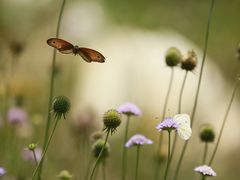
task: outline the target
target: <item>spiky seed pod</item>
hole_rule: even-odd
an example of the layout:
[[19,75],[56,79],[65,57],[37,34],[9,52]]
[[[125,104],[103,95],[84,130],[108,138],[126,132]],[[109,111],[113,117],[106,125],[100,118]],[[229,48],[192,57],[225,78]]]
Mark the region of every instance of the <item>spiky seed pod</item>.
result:
[[165,56],[165,61],[167,65],[167,66],[172,67],[177,66],[179,64],[182,59],[182,55],[180,51],[180,50],[175,47],[172,47],[168,49]]
[[209,124],[203,124],[201,127],[199,136],[200,136],[201,141],[204,142],[213,142],[215,138],[215,133],[212,126]]
[[121,115],[118,111],[114,109],[112,109],[108,110],[108,111],[104,113],[103,117],[104,129],[106,132],[110,131],[111,133],[112,134],[121,123]]
[[188,51],[187,55],[181,62],[181,68],[184,70],[189,71],[193,71],[195,68],[197,64],[197,57],[196,53],[192,50],[193,51]]
[[53,103],[53,111],[55,118],[55,119],[59,119],[63,116],[65,120],[66,118],[66,114],[70,109],[70,102],[68,98],[64,96],[60,96],[56,97]]
[[105,148],[104,146],[105,140],[103,139],[99,139],[93,144],[92,149],[93,155],[95,158],[99,158],[98,157],[102,149],[104,147],[101,157],[100,156],[100,161],[104,160],[109,156],[110,150],[110,146],[108,142],[106,143]]

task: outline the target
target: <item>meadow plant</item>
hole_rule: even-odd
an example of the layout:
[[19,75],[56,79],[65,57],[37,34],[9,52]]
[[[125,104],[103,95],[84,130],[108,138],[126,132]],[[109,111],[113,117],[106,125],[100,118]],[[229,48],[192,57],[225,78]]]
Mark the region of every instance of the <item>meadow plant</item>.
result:
[[[46,149],[49,137],[49,133],[51,122],[51,111],[53,100],[54,86],[55,82],[55,78],[56,62],[56,49],[54,49],[53,52],[52,60],[51,75],[50,81],[49,94],[47,117],[45,132],[44,140],[43,145],[43,149]],[[58,38],[60,33],[60,27],[63,13],[65,5],[66,0],[62,0],[62,3],[58,19],[56,31],[56,38]],[[39,173],[41,177],[42,168],[44,160],[43,158],[40,164],[40,168]]]
[[[129,125],[130,121],[130,117],[133,116],[140,116],[142,113],[140,109],[134,104],[129,102],[122,104],[117,110],[119,110],[117,111],[127,116],[125,131],[124,135],[124,139],[123,143],[124,145],[125,144],[128,138]],[[123,149],[122,162],[122,180],[125,180],[127,166],[126,162],[127,156],[127,152],[125,147],[123,144]]]
[[[167,49],[164,60],[166,64],[171,70],[170,78],[159,124],[156,125],[155,130],[157,129],[159,133],[159,137],[157,141],[157,150],[154,159],[157,163],[153,170],[153,179],[157,180],[161,179],[170,180],[171,164],[175,163],[176,167],[172,173],[174,180],[178,180],[180,170],[183,166],[182,164],[189,140],[192,134],[199,97],[202,80],[203,72],[207,54],[210,29],[215,0],[211,0],[204,42],[204,48],[199,77],[191,115],[184,113],[182,105],[185,86],[189,72],[194,72],[197,65],[198,57],[194,50],[189,51],[184,55],[177,47],[171,47]],[[134,170],[128,163],[128,155],[127,157],[128,148],[136,147],[136,162],[134,174],[136,180],[140,179],[139,172],[140,149],[145,145],[153,144],[153,141],[141,134],[135,134],[130,138],[128,137],[130,124],[130,118],[141,116],[142,112],[138,106],[130,102],[126,102],[116,109],[110,109],[104,113],[102,118],[103,126],[102,131],[94,131],[98,128],[94,127],[95,114],[90,114],[86,115],[82,113],[77,117],[77,122],[74,130],[78,131],[77,137],[81,136],[80,145],[84,150],[79,151],[77,155],[81,158],[81,166],[87,166],[83,168],[87,172],[80,172],[80,167],[78,166],[78,172],[86,180],[99,179],[98,169],[101,164],[102,169],[102,180],[106,180],[108,171],[106,171],[106,161],[110,153],[109,136],[113,135],[121,124],[123,114],[126,118],[126,125],[124,129],[123,143],[120,143],[122,151],[121,164],[121,180],[127,180],[127,170]],[[38,180],[47,179],[42,177],[42,169],[44,160],[60,120],[65,119],[71,108],[70,100],[65,96],[58,96],[54,98],[54,91],[55,77],[57,72],[56,61],[56,49],[63,53],[70,49],[58,48],[55,45],[53,52],[49,92],[47,118],[43,145],[43,149],[39,148],[36,144],[32,143],[26,148],[21,148],[19,153],[17,148],[19,144],[13,144],[21,139],[12,133],[8,141],[11,140],[10,157],[15,161],[15,153],[24,160],[35,164],[35,168],[31,179],[34,180],[37,175]],[[202,165],[192,169],[201,175],[201,180],[205,180],[206,178],[216,176],[217,174],[212,167],[224,130],[228,117],[231,108],[239,86],[239,75],[237,75],[229,103],[222,121],[220,130],[217,137],[211,123],[204,124],[200,127],[199,136],[202,143],[204,143],[203,156],[201,163]],[[167,110],[176,68],[183,70],[185,74],[181,85],[178,100],[178,108],[175,116],[170,117],[166,117]],[[2,110],[7,122],[11,125],[20,125],[30,121],[30,117],[21,104]],[[95,61],[103,63],[105,60],[104,56],[100,54],[90,54],[95,51],[83,47],[85,54],[81,52],[79,47],[72,47],[69,43],[74,54],[80,53],[84,60],[88,62]],[[23,44],[14,41],[10,47],[11,52],[14,57],[18,57],[25,47]],[[61,22],[66,0],[62,0],[62,2],[57,24],[55,38],[50,38],[53,43],[59,36]],[[74,175],[66,170],[62,170],[58,175],[53,175],[59,179],[64,180],[75,179]],[[2,165],[5,167],[0,167],[0,179],[4,176],[11,172],[8,166]],[[179,136],[184,142],[182,149],[177,148],[177,140]],[[179,150],[180,154],[177,161],[172,161],[175,150]],[[209,147],[210,142],[214,145],[212,153],[209,158]],[[91,153],[92,157],[88,158],[89,164],[85,165],[85,158]],[[237,49],[237,58],[239,61],[240,55],[240,44]],[[92,143],[91,150],[85,150],[85,145],[90,146],[88,143]],[[160,165],[165,165],[165,172],[161,173]],[[14,179],[23,179],[27,178],[20,174]],[[164,140],[163,133],[167,131],[168,137]],[[163,150],[167,143],[167,154]],[[5,102],[8,106],[9,96]],[[15,168],[22,166],[16,163]],[[163,176],[159,179],[159,173]],[[6,88],[8,94],[10,89]],[[173,144],[171,138],[174,137]],[[213,143],[216,138],[216,144]],[[52,176],[51,172],[48,176]],[[0,146],[0,153],[2,148]]]
[[[22,156],[25,161],[27,161],[35,163],[36,165],[37,166],[42,156],[42,149],[38,147],[34,144],[30,144],[28,148],[24,148],[22,151]],[[35,146],[32,146],[33,145]]]
[[[46,146],[44,150],[40,161],[34,171],[32,176],[32,180],[33,180],[36,175],[37,174],[48,149],[49,146],[55,131],[58,124],[58,123],[62,117],[65,119],[66,119],[66,114],[70,109],[70,103],[67,97],[63,96],[59,96],[57,97],[56,97],[52,106],[52,111],[55,121],[54,125],[53,126],[52,131],[48,140]],[[40,173],[39,171],[39,175],[40,177]]]
[[117,128],[121,123],[121,115],[118,111],[114,109],[109,109],[111,110],[106,111],[103,116],[103,120],[104,126],[103,131],[105,131],[106,135],[104,143],[101,149],[100,153],[99,153],[93,168],[91,173],[90,180],[92,180],[94,176],[95,171],[98,164],[101,159],[101,157],[103,153],[108,140],[109,134],[111,134],[111,135],[115,132]]
[[[166,97],[165,98],[162,115],[161,117],[162,121],[165,117],[168,103],[168,102],[170,94],[172,87],[174,76],[174,67],[176,67],[182,60],[182,54],[178,48],[174,47],[169,47],[167,51],[165,57],[165,62],[167,66],[171,68],[171,74],[169,83]],[[159,136],[158,141],[156,154],[158,154],[161,152],[161,148],[163,143],[163,133],[160,133]],[[155,173],[155,180],[157,180],[159,175],[159,171],[160,165],[159,163],[156,164]]]
[[135,178],[135,180],[138,180],[138,174],[139,160],[140,152],[140,148],[142,145],[146,145],[153,144],[153,141],[147,138],[143,135],[139,134],[137,134],[133,136],[126,142],[125,147],[129,148],[135,146],[137,147],[136,160]]
[[209,166],[205,165],[201,165],[203,166],[199,166],[195,168],[194,167],[194,171],[200,173],[202,176],[202,180],[204,180],[206,177],[217,176],[216,172]]
[[205,164],[206,162],[207,155],[208,151],[208,144],[214,141],[215,137],[215,133],[213,129],[212,125],[211,125],[207,123],[205,125],[204,123],[201,127],[199,135],[201,141],[205,144],[204,147],[204,151],[203,155],[202,164]]
[[[215,0],[211,0],[211,4],[209,10],[208,16],[208,20],[206,30],[205,39],[203,55],[200,70],[200,74],[199,76],[197,88],[195,97],[194,102],[191,118],[191,126],[193,126],[195,117],[196,110],[197,108],[199,95],[202,78],[203,72],[204,67],[207,53],[209,37],[210,28],[212,17],[214,7],[215,3]],[[188,145],[188,141],[186,141],[182,149],[177,165],[174,176],[173,180],[177,180],[178,178],[179,171],[182,163],[183,158],[185,154],[186,149]]]

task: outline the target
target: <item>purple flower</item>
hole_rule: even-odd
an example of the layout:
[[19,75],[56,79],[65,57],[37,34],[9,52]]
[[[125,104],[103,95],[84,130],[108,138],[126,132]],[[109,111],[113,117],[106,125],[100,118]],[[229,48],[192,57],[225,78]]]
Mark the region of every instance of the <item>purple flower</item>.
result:
[[140,145],[149,144],[153,144],[153,141],[149,139],[148,139],[144,136],[140,134],[135,134],[137,135],[132,136],[127,142],[125,145],[125,147],[129,148],[130,147]]
[[[22,158],[26,161],[35,162],[34,155],[33,156],[33,151],[30,150],[25,148],[24,150],[23,148],[22,154]],[[38,162],[40,161],[42,156],[42,152],[41,148],[36,148],[34,149],[35,153],[37,162]]]
[[126,103],[125,103],[118,108],[117,110],[118,112],[131,116],[129,115],[139,116],[143,113],[141,111],[135,104],[128,102]]
[[158,131],[167,130],[177,130],[179,128],[179,124],[172,118],[170,117],[165,118],[161,123],[159,123],[156,127],[156,129],[160,130]]
[[205,165],[201,165],[203,166],[199,166],[194,169],[194,171],[195,171],[203,175],[204,176],[216,176],[217,175],[215,171],[209,166]]
[[12,107],[14,108],[10,108],[7,114],[7,119],[10,124],[22,124],[27,121],[27,114],[25,110],[19,107]]
[[6,170],[2,167],[0,167],[0,177],[6,174]]

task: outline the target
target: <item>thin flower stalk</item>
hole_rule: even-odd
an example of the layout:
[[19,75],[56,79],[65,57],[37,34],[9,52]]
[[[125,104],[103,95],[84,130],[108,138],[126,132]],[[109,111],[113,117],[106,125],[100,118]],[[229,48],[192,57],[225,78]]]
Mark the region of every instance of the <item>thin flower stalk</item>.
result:
[[[49,93],[48,110],[46,125],[44,141],[43,145],[43,149],[46,149],[49,136],[49,132],[51,121],[51,108],[53,101],[54,84],[55,76],[54,77],[56,66],[56,49],[53,50],[52,63],[50,85]],[[56,32],[56,38],[60,37],[59,36],[61,22],[64,9],[66,0],[63,0],[62,3],[58,19],[57,27]],[[39,173],[41,175],[44,159],[42,159],[42,161],[38,164],[40,164],[40,168]]]
[[[179,96],[178,110],[178,114],[181,114],[182,110],[181,109],[182,100],[183,92],[185,86],[188,73],[188,71],[185,71],[185,73],[181,88]],[[174,138],[172,149],[170,161],[171,164],[171,161],[175,152],[175,148],[177,143],[177,139],[178,139],[177,133],[175,133]]]
[[[191,119],[191,126],[193,126],[195,115],[195,114],[197,107],[199,94],[202,77],[203,71],[204,66],[206,58],[208,46],[209,35],[211,22],[212,18],[213,11],[215,3],[215,0],[212,0],[211,3],[208,16],[208,20],[206,30],[205,39],[204,50],[203,57],[200,70],[200,75],[197,87],[193,109]],[[184,144],[180,157],[178,161],[177,166],[173,180],[177,180],[180,168],[182,163],[183,157],[185,153],[188,143],[188,141],[187,140]]]
[[235,83],[232,95],[228,106],[223,120],[219,135],[217,141],[217,142],[213,151],[213,153],[211,157],[209,162],[209,166],[211,166],[211,163],[212,165],[214,159],[219,145],[223,132],[228,116],[229,113],[234,99],[236,93],[239,85],[239,79],[237,78]]
[[135,180],[138,180],[138,171],[139,159],[140,149],[140,145],[137,145],[137,149],[136,158],[136,162],[135,175]]
[[94,174],[95,171],[99,161],[103,152],[107,142],[110,132],[110,130],[108,130],[106,136],[104,144],[98,156],[93,168],[90,178],[90,180],[93,180]]
[[[174,68],[171,68],[171,75],[168,88],[167,93],[164,104],[164,106],[162,114],[162,120],[165,117],[168,103],[169,98],[172,87],[174,76]],[[157,149],[156,154],[158,154],[161,150],[161,149],[163,142],[163,133],[160,133],[159,135]],[[157,163],[155,171],[155,180],[157,180],[159,175],[159,173],[160,163]]]
[[170,152],[171,154],[171,130],[168,130],[168,141],[169,139],[168,144],[168,155],[167,164],[164,176],[164,180],[167,180],[168,172],[170,164],[171,156]]
[[37,173],[40,169],[40,166],[45,157],[47,151],[50,143],[54,134],[55,131],[58,123],[59,121],[59,119],[56,119],[54,124],[53,129],[51,133],[48,141],[47,142],[46,146],[42,155],[42,157],[34,171],[34,172],[31,179],[34,180],[35,177]]
[[[123,153],[122,168],[122,180],[125,180],[126,174],[127,164],[126,166],[127,151],[126,147],[124,145],[123,148]],[[123,145],[124,144],[125,144],[128,138],[128,137],[129,121],[130,117],[128,114],[127,119],[125,130],[124,141]]]
[[208,142],[205,142],[204,147],[204,151],[203,155],[202,164],[205,164],[206,162],[207,155],[208,149]]

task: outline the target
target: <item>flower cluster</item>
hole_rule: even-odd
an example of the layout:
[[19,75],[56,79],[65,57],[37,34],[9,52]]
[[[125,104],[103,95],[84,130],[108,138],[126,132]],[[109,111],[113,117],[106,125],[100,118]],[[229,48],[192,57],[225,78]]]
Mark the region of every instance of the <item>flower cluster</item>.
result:
[[149,144],[153,144],[153,141],[147,138],[143,135],[139,134],[137,134],[133,136],[126,142],[125,147],[126,147],[130,148],[129,147],[142,145]]
[[209,166],[205,165],[201,165],[203,166],[199,166],[195,168],[194,167],[194,171],[199,173],[203,175],[204,176],[216,176],[217,175],[215,171]]

